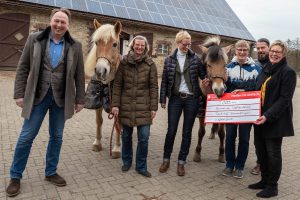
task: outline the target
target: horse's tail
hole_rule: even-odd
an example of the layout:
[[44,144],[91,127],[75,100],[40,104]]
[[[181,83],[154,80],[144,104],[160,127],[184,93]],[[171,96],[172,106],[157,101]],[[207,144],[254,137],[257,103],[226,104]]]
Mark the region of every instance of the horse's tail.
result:
[[96,60],[96,45],[93,45],[92,49],[90,51],[87,56],[84,66],[85,73],[86,75],[91,77],[93,76],[95,72]]
[[204,41],[203,46],[207,47],[207,48],[211,46],[219,46],[220,44],[220,37],[218,36],[209,36],[211,37],[206,37],[208,38]]

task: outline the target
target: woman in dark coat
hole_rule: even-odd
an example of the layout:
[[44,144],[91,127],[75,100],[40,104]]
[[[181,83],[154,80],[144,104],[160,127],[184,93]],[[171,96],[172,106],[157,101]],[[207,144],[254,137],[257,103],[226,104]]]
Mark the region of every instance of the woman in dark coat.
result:
[[158,93],[157,70],[156,66],[152,59],[148,55],[149,45],[145,37],[138,35],[133,39],[129,45],[130,49],[128,55],[124,56],[118,68],[114,81],[112,101],[112,112],[115,116],[119,116],[123,128],[122,137],[122,158],[123,162],[122,171],[125,172],[129,170],[132,164],[132,138],[133,128],[137,126],[137,131],[138,141],[136,153],[136,166],[135,168],[138,173],[146,177],[151,177],[151,173],[147,169],[148,142],[150,133],[150,127],[158,109]]
[[256,90],[261,90],[262,98],[262,116],[255,122],[254,141],[259,162],[261,165],[261,180],[257,183],[247,186],[251,189],[263,189],[255,195],[258,197],[267,198],[278,195],[278,182],[282,168],[282,162],[281,149],[283,137],[289,136],[293,136],[294,132],[292,120],[293,112],[292,100],[296,85],[296,74],[294,70],[288,66],[286,58],[287,51],[287,47],[284,42],[277,40],[272,43],[270,47],[269,58],[270,62],[263,69],[256,86]]

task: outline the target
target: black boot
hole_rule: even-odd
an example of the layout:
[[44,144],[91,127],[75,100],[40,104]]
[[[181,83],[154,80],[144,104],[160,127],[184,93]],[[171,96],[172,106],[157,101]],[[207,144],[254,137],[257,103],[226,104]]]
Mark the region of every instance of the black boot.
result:
[[266,183],[265,182],[261,180],[261,181],[258,182],[253,184],[248,185],[248,188],[253,189],[265,189],[266,187]]
[[278,191],[277,187],[266,187],[265,189],[260,192],[257,193],[256,196],[262,198],[268,198],[273,197],[278,195]]

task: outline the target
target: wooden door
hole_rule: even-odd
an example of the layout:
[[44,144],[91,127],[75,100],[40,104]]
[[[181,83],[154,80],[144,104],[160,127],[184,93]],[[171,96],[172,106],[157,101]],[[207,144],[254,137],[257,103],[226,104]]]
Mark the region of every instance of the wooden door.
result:
[[15,70],[17,66],[20,57],[26,41],[29,33],[30,16],[26,14],[18,13],[7,13],[3,14],[0,14],[0,28],[1,26],[0,33],[0,70]]

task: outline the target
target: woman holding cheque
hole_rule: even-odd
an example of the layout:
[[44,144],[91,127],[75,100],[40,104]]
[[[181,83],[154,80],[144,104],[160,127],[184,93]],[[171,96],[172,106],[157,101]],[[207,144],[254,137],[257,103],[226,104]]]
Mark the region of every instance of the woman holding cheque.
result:
[[[226,83],[227,88],[226,92],[230,92],[237,93],[235,92],[254,91],[255,89],[257,79],[262,69],[256,64],[252,58],[248,57],[249,53],[250,47],[247,41],[243,40],[238,40],[235,45],[235,56],[230,63],[226,66],[227,70],[228,79]],[[222,171],[222,175],[227,176],[232,176],[236,178],[243,178],[243,171],[246,160],[248,155],[250,134],[252,124],[243,124],[228,123],[226,126],[225,156],[226,158],[226,168]],[[237,135],[237,129],[239,133],[239,138],[237,156],[235,152],[235,142]]]
[[262,116],[255,122],[254,131],[254,141],[261,170],[261,180],[257,183],[247,186],[251,189],[263,189],[255,195],[258,197],[267,198],[278,195],[278,181],[281,173],[282,165],[281,149],[283,137],[289,136],[293,136],[294,132],[292,119],[293,111],[292,100],[296,85],[296,74],[294,70],[288,66],[286,57],[287,51],[287,47],[285,43],[279,40],[272,42],[270,47],[269,58],[270,61],[262,71],[257,83],[256,89],[261,90],[262,102]]

